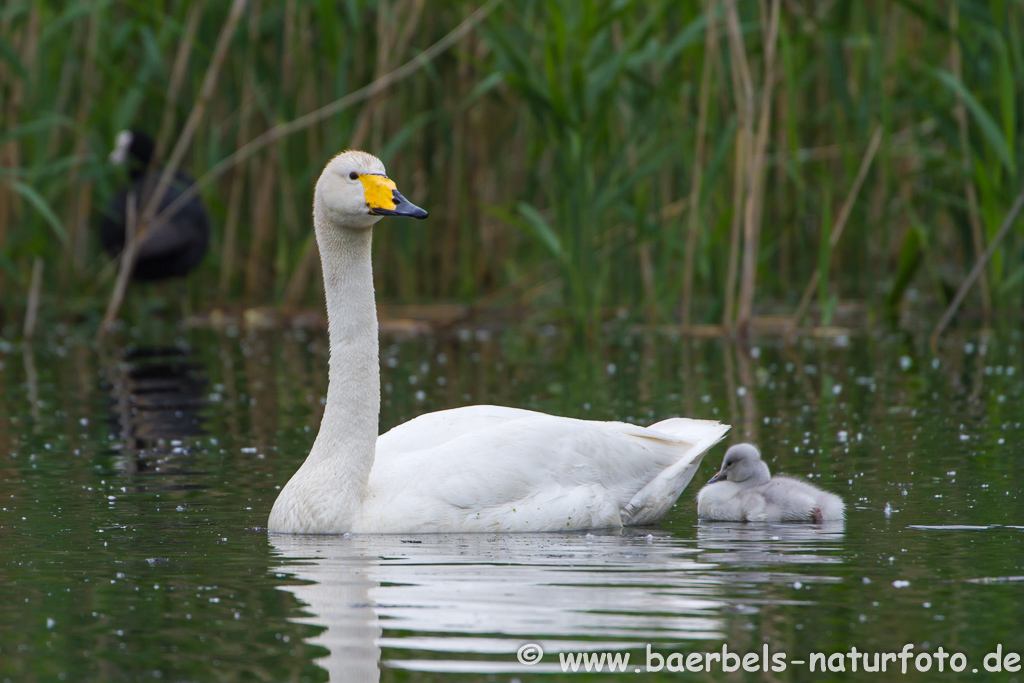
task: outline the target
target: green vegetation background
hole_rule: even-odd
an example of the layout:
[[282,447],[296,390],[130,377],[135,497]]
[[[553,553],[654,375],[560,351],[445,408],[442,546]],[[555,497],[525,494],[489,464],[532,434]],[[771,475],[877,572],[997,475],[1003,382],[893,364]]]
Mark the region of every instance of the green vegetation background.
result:
[[[944,304],[994,233],[1020,189],[1024,151],[1020,105],[1024,91],[1024,3],[1014,0],[777,2],[773,0],[639,1],[519,0],[500,3],[449,49],[376,96],[279,140],[202,189],[215,226],[210,253],[186,286],[192,310],[243,306],[318,307],[323,297],[309,216],[313,184],[326,160],[345,147],[364,148],[382,157],[405,195],[432,212],[427,223],[390,221],[375,232],[375,270],[380,301],[407,304],[454,302],[527,308],[595,320],[611,315],[660,323],[741,323],[753,313],[792,312],[806,287],[813,294],[815,320],[828,323],[840,300],[862,302],[875,317],[897,310],[912,291],[916,302]],[[124,176],[106,160],[116,132],[127,127],[170,131],[168,150],[195,105],[231,3],[6,0],[0,8],[0,325],[20,321],[36,259],[44,263],[42,310],[97,321],[114,285],[115,267],[97,246],[95,219]],[[218,81],[183,165],[197,177],[259,134],[332,102],[413,59],[481,6],[478,2],[407,0],[250,2],[231,39]],[[1016,229],[999,248],[970,307],[1018,311],[1024,292],[1024,240]],[[159,296],[166,289],[134,287],[128,297]],[[816,268],[825,273],[816,287],[807,286]]]

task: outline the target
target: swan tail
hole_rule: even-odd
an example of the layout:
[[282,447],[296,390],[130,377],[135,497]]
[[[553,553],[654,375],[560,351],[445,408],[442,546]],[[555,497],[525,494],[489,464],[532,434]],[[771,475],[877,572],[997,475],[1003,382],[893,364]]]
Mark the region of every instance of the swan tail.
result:
[[652,425],[648,429],[669,436],[670,440],[678,442],[686,447],[677,461],[662,471],[635,494],[621,512],[624,525],[634,525],[651,524],[664,517],[694,476],[706,452],[723,438],[731,427],[716,421],[681,418],[671,418]]

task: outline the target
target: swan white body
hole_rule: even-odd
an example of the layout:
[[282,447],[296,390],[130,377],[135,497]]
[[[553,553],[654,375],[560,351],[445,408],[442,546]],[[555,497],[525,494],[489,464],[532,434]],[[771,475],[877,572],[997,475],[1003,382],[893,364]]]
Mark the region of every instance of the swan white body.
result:
[[729,427],[713,421],[672,418],[647,428],[622,423],[586,421],[497,406],[475,406],[425,414],[377,437],[380,399],[378,335],[370,257],[371,227],[382,215],[426,216],[396,191],[378,158],[359,152],[347,152],[330,161],[318,182],[314,202],[314,222],[323,265],[331,347],[328,395],[321,427],[307,460],[282,489],[271,511],[268,527],[271,532],[314,533],[356,533],[566,530],[653,523],[666,514],[693,476],[705,452],[723,438]]
[[784,475],[771,476],[768,467],[761,459],[758,450],[750,444],[739,444],[730,448],[723,459],[722,469],[698,493],[698,516],[702,519],[717,521],[763,521],[770,522],[803,521],[824,522],[844,519],[845,506],[839,497],[803,481]]

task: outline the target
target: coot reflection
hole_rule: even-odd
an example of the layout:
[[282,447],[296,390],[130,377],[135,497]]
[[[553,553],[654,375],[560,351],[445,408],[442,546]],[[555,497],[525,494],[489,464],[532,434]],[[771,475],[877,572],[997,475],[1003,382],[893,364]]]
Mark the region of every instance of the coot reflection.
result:
[[[180,347],[125,348],[120,361],[108,368],[104,387],[112,400],[110,422],[116,436],[112,450],[120,455],[118,465],[126,473],[151,475],[168,474],[189,474],[191,449],[187,440],[205,433],[202,410],[207,403],[207,380],[202,367],[188,350]],[[195,484],[181,483],[168,487],[173,489],[198,488]]]

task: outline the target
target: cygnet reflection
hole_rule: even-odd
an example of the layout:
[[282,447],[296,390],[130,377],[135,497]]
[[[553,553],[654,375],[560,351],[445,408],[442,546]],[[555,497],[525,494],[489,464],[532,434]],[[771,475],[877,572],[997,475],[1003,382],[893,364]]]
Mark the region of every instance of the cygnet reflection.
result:
[[[716,563],[719,567],[718,577],[729,584],[736,609],[741,612],[747,599],[754,599],[765,605],[781,599],[770,590],[766,590],[766,584],[806,585],[837,582],[841,580],[833,571],[815,571],[815,565],[831,565],[844,563],[844,521],[827,522],[817,525],[782,523],[753,525],[741,522],[716,522],[700,521],[697,531],[698,546],[703,551],[699,557],[701,561]],[[784,601],[792,601],[792,595],[787,595]]]

